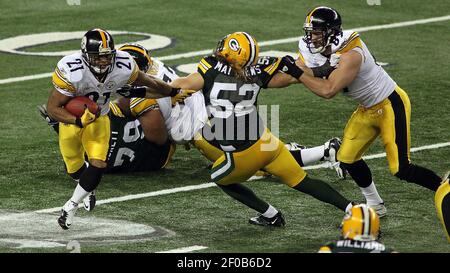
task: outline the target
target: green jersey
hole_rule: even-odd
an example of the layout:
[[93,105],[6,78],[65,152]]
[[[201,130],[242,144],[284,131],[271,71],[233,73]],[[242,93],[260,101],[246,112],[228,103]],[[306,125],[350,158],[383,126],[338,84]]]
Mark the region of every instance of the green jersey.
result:
[[243,150],[254,144],[261,136],[264,131],[265,127],[258,113],[257,106],[257,98],[261,89],[266,88],[272,77],[278,69],[281,59],[273,57],[260,57],[257,64],[253,66],[247,67],[245,72],[246,76],[245,80],[237,77],[234,70],[227,64],[219,60],[214,56],[207,56],[201,60],[198,66],[198,71],[204,79],[204,86],[202,90],[205,98],[205,104],[207,108],[210,119],[212,131],[210,137],[206,132],[202,132],[206,139],[215,139],[220,145],[222,150],[230,152]]

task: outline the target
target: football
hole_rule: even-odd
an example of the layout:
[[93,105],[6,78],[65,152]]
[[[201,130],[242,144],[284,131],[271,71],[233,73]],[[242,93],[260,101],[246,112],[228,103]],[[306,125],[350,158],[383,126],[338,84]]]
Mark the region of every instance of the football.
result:
[[66,110],[75,116],[80,118],[84,113],[85,108],[87,107],[91,113],[96,114],[98,113],[99,109],[99,107],[95,102],[88,98],[83,96],[79,96],[71,99],[64,107]]

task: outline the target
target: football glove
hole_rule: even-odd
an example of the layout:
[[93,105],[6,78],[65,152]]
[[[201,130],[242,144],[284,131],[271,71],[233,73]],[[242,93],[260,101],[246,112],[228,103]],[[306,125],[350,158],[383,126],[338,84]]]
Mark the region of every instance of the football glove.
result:
[[177,103],[182,103],[185,99],[189,97],[197,91],[193,90],[180,90],[175,96],[171,97],[172,105],[173,106]]
[[282,59],[279,66],[279,69],[283,72],[290,75],[295,78],[298,79],[301,77],[304,72],[303,70],[296,65],[295,60],[292,56],[288,55],[287,55],[282,58]]
[[84,113],[80,118],[76,118],[75,124],[79,127],[82,128],[86,127],[89,124],[95,121],[95,120],[98,116],[100,114],[100,110],[99,108],[98,115],[96,115],[90,112],[88,108],[86,106]]

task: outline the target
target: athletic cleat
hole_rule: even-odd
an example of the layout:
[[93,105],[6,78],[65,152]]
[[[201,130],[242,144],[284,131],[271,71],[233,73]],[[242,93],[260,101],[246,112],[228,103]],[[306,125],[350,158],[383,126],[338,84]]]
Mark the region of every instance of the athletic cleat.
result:
[[88,195],[88,196],[83,199],[84,209],[87,211],[92,211],[94,208],[96,204],[96,199],[95,190]]
[[387,215],[387,210],[384,204],[384,202],[376,205],[369,205],[369,207],[373,208],[379,217],[380,218],[381,218]]
[[341,179],[345,179],[347,174],[347,171],[342,167],[341,167],[340,163],[337,159],[337,154],[342,142],[339,137],[335,137],[325,142],[324,147],[325,147],[323,160],[328,162],[329,164],[330,169],[335,169],[337,176]]
[[76,211],[78,208],[78,204],[74,203],[74,202],[70,200],[66,202],[66,203],[61,210],[61,214],[59,218],[58,219],[58,223],[61,227],[61,228],[65,230],[69,229],[72,223],[74,215],[75,215]]
[[285,144],[285,147],[290,151],[295,151],[299,150],[306,149],[306,146],[301,145],[295,142],[292,142]]
[[273,217],[271,218],[264,217],[264,216],[260,214],[256,217],[253,217],[249,219],[249,223],[251,224],[263,226],[269,226],[278,227],[285,226],[285,221],[284,217],[280,211]]
[[58,124],[58,121],[55,120],[51,118],[48,114],[47,109],[45,104],[43,105],[38,106],[38,110],[42,118],[47,122],[49,126],[54,126]]

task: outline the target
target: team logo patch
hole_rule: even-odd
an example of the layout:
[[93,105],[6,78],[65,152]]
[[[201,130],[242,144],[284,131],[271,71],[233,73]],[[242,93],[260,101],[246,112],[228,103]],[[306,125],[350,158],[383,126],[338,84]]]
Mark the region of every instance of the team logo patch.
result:
[[113,81],[107,81],[109,82],[105,83],[105,88],[108,90],[112,90],[116,85],[117,84]]
[[240,47],[239,43],[236,39],[232,38],[234,39],[230,39],[229,44],[230,49],[232,49],[234,51],[238,51]]

